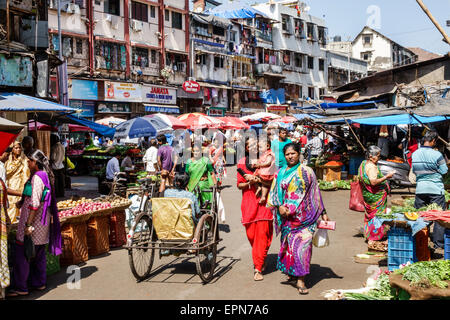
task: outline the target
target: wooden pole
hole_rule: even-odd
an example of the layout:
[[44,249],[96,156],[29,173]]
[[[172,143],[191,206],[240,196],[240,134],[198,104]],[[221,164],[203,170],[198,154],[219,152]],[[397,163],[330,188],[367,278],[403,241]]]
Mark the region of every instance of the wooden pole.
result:
[[433,17],[431,13],[425,5],[422,0],[416,0],[416,1],[422,9],[427,15],[435,26],[444,37],[443,41],[450,45],[450,39],[443,29],[439,24],[435,18]]

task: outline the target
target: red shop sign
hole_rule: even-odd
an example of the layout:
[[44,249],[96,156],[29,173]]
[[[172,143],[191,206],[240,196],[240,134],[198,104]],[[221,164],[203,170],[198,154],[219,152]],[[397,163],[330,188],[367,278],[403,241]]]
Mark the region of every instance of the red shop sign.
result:
[[200,90],[200,84],[193,80],[187,80],[189,81],[185,81],[182,86],[183,90],[188,93],[198,93]]

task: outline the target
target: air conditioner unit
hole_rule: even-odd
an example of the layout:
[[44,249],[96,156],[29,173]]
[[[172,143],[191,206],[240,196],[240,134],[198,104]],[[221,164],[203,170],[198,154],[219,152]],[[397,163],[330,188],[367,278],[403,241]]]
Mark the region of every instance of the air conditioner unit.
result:
[[112,16],[110,14],[106,14],[104,17],[104,20],[110,22],[111,24],[112,20]]
[[[69,13],[76,14],[80,14],[80,8],[78,4],[73,3],[69,3],[67,6],[67,12]],[[70,9],[70,13],[69,11]]]
[[131,28],[135,31],[142,31],[143,27],[143,23],[142,21],[134,20],[135,19],[131,20]]

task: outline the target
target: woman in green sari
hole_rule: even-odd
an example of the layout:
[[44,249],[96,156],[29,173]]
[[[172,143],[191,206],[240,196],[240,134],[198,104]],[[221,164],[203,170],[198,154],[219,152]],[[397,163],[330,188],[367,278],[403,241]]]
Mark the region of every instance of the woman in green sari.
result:
[[202,192],[202,190],[211,188],[217,184],[213,166],[208,157],[202,156],[202,151],[199,146],[195,145],[192,150],[194,156],[186,162],[186,172],[189,174],[190,178],[188,186],[188,191],[191,192],[195,191],[195,188],[198,186],[201,193],[201,202],[204,203],[207,201],[212,202],[212,192]]

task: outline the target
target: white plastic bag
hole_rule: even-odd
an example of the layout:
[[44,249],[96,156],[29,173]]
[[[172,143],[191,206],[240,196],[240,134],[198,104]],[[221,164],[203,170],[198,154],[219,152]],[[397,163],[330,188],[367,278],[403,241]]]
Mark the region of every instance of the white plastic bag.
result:
[[313,240],[313,245],[316,247],[321,248],[325,247],[329,245],[329,241],[328,234],[326,229],[317,229],[317,230],[314,235]]

